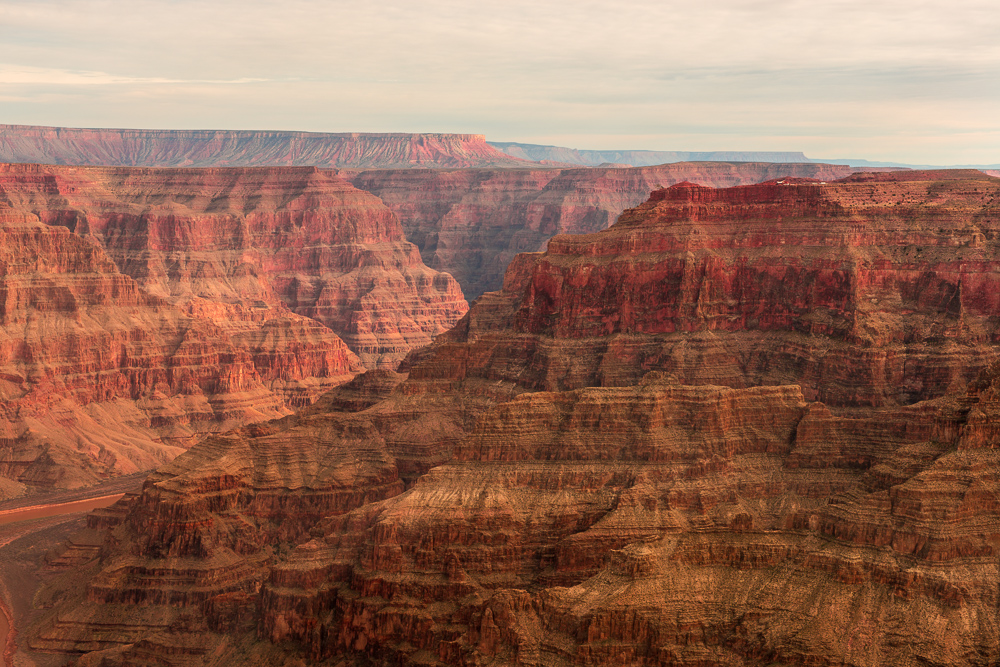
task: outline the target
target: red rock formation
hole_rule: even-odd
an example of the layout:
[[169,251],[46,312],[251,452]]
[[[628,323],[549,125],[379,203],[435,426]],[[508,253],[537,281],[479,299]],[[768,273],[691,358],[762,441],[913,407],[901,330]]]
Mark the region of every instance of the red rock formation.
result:
[[395,365],[410,349],[428,344],[433,336],[449,328],[468,307],[454,279],[423,266],[417,248],[406,242],[397,219],[380,201],[326,172],[311,168],[281,169],[164,169],[86,168],[10,165],[0,170],[0,186],[13,209],[98,240],[120,269],[150,292],[235,330],[283,306],[330,326],[369,367]]
[[500,287],[505,269],[517,253],[543,250],[550,237],[562,233],[578,234],[597,232],[610,226],[622,211],[645,201],[653,189],[691,180],[705,186],[726,187],[754,183],[784,176],[810,177],[826,180],[842,178],[856,170],[842,165],[701,162],[672,164],[641,168],[459,170],[455,171],[428,170],[340,172],[356,186],[379,196],[398,216],[409,240],[419,247],[427,266],[453,274],[470,300]]
[[131,278],[120,273],[100,246],[61,227],[48,227],[8,211],[0,214],[0,387],[0,435],[3,445],[0,463],[2,475],[32,487],[71,487],[89,483],[100,477],[149,469],[172,459],[200,434],[287,414],[290,407],[310,403],[317,393],[349,378],[358,370],[357,358],[325,327],[281,309],[235,332],[146,292]]
[[[660,192],[605,233],[554,239],[547,254],[523,256],[510,267],[503,292],[483,297],[456,328],[407,361],[408,379],[385,373],[356,381],[294,417],[207,441],[155,475],[104,543],[99,571],[24,635],[35,650],[92,653],[81,664],[198,661],[292,664],[301,659],[345,664],[702,665],[981,665],[1000,660],[997,553],[1000,530],[999,365],[984,363],[993,352],[995,243],[997,182],[961,173],[851,179],[828,185],[792,181],[717,191],[687,184]],[[842,366],[902,356],[902,374],[946,366],[975,379],[956,393],[934,376],[918,391],[931,400],[916,403],[861,374],[854,393],[845,394],[847,371],[817,373],[808,361],[836,354]],[[809,393],[839,399],[845,408],[812,401]],[[652,347],[673,352],[641,358]]]
[[390,133],[322,133],[275,131],[100,129],[64,128],[0,124],[0,162],[168,167],[303,166],[365,168],[403,168],[423,166],[453,168],[480,167],[514,167],[526,164],[524,160],[509,156],[487,144],[483,135],[426,133],[416,134]]
[[314,168],[274,169],[171,170],[0,165],[0,233],[4,240],[0,280],[2,400],[0,474],[32,487],[83,485],[101,476],[152,468],[171,459],[203,433],[277,417],[314,401],[321,393],[358,372],[358,359],[324,323],[335,329],[369,366],[394,366],[411,348],[424,345],[464,314],[467,304],[453,279],[424,267],[414,246],[406,242],[395,216],[374,197]]
[[655,192],[648,202],[623,214],[614,227],[598,234],[554,237],[545,254],[521,257],[510,266],[503,292],[487,296],[449,336],[460,344],[448,359],[457,378],[470,374],[531,389],[633,384],[649,369],[665,370],[682,383],[738,386],[799,383],[808,398],[843,406],[906,404],[960,389],[997,353],[1000,276],[997,267],[1000,182],[975,172],[917,173],[913,175],[861,175],[828,185],[784,181],[718,190],[683,183]]

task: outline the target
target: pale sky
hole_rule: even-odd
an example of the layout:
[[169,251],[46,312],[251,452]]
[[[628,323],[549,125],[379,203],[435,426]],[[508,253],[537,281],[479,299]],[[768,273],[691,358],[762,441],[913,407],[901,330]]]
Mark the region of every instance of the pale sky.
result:
[[0,0],[0,122],[78,127],[272,129],[335,132],[467,132],[485,134],[489,140],[552,144],[587,149],[714,150],[801,150],[811,157],[849,157],[931,164],[1000,164],[1000,4],[995,0],[908,1],[886,0],[569,1],[331,0]]

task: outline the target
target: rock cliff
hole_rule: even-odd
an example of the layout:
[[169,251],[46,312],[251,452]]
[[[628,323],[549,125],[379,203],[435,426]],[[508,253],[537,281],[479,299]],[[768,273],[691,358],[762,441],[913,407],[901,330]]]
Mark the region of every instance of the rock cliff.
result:
[[486,143],[483,135],[426,133],[327,133],[271,131],[203,130],[90,129],[13,125],[0,125],[0,162],[67,164],[71,165],[176,167],[299,166],[375,168],[442,167],[446,168],[523,166],[527,161],[507,155]]
[[[509,268],[503,291],[483,296],[455,328],[403,363],[408,376],[383,371],[359,377],[295,416],[210,439],[150,477],[141,495],[99,519],[110,526],[99,560],[83,565],[80,588],[54,582],[37,596],[48,611],[22,636],[33,650],[83,655],[77,664],[300,664],[301,659],[348,665],[990,665],[1000,659],[998,598],[1000,363],[994,362],[999,181],[971,173],[918,173],[905,176],[854,177],[830,184],[789,180],[719,190],[684,184],[661,190],[602,233],[553,239],[546,254],[523,255]],[[890,385],[869,368],[884,358],[902,369]]]
[[64,226],[101,244],[118,267],[149,292],[210,318],[225,327],[258,320],[273,309],[284,307],[330,326],[369,367],[395,365],[410,349],[428,344],[433,336],[451,327],[468,307],[454,279],[424,266],[416,248],[406,241],[397,219],[377,198],[356,189],[329,172],[314,168],[206,169],[134,169],[8,165],[0,173],[4,195],[14,210],[35,216],[47,224]]
[[576,234],[597,232],[610,226],[624,210],[644,202],[652,190],[686,180],[717,188],[755,183],[787,176],[833,180],[845,177],[855,170],[842,165],[701,162],[673,164],[642,168],[451,170],[415,170],[341,171],[341,175],[360,188],[379,196],[399,218],[408,239],[417,245],[427,266],[453,274],[470,300],[500,288],[505,269],[516,254],[543,250],[550,237],[562,233]]
[[509,267],[503,291],[487,296],[448,337],[460,343],[449,362],[456,376],[471,374],[533,390],[634,384],[647,370],[664,370],[680,383],[734,386],[799,383],[806,398],[841,406],[902,405],[960,390],[995,356],[1000,333],[1000,274],[997,263],[1000,235],[1000,182],[975,171],[863,174],[828,184],[791,179],[718,190],[686,183],[655,191],[647,203],[625,212],[611,229],[596,234],[553,237],[545,254],[522,255]]
[[0,170],[0,234],[3,238],[0,272],[2,401],[0,474],[32,489],[86,484],[104,476],[149,469],[170,460],[202,434],[286,415],[367,366],[394,366],[411,348],[425,345],[468,309],[456,281],[423,265],[416,247],[406,242],[395,216],[374,197],[316,168],[184,170],[1,165]]
[[355,355],[326,327],[281,308],[236,327],[221,326],[217,321],[146,292],[134,279],[121,273],[99,245],[60,226],[47,226],[30,217],[8,211],[0,212],[0,369],[2,375],[0,399],[0,474],[30,489],[83,486],[106,476],[147,470],[169,461],[204,433],[286,415],[292,407],[310,403],[318,393],[348,379],[361,368]]

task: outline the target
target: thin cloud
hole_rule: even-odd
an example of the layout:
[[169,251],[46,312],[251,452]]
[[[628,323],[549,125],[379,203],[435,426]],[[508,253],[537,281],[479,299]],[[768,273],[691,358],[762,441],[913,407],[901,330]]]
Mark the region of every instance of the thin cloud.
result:
[[244,77],[226,80],[210,79],[175,79],[159,77],[140,77],[115,75],[100,71],[72,70],[34,67],[0,63],[0,85],[72,86],[158,84],[241,84],[263,82],[268,79]]
[[573,136],[576,147],[723,150],[751,144],[761,150],[792,149],[914,162],[996,162],[1000,147],[994,133],[975,139],[962,134],[969,126],[989,128],[1000,106],[1000,15],[994,0],[879,0],[711,0],[702,4],[672,0],[483,0],[474,4],[461,0],[287,0],[279,5],[263,0],[0,0],[0,90],[6,98],[4,121],[32,124],[114,126],[273,128],[324,131],[444,131],[485,133],[492,139],[556,143],[559,136]]

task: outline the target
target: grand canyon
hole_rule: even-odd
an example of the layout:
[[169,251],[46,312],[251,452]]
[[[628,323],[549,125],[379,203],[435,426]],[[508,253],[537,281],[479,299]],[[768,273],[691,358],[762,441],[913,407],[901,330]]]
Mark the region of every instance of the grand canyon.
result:
[[[851,665],[992,665],[1000,661],[1000,459],[1000,179],[977,170],[867,171],[836,164],[750,161],[581,166],[489,144],[479,135],[389,135],[73,130],[4,125],[0,185],[2,319],[0,481],[0,580],[9,665],[463,665]],[[86,515],[4,525],[4,515],[83,498],[107,499]]]

